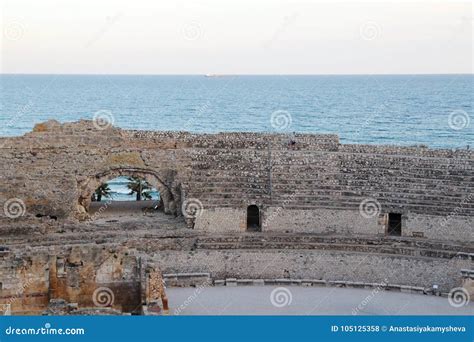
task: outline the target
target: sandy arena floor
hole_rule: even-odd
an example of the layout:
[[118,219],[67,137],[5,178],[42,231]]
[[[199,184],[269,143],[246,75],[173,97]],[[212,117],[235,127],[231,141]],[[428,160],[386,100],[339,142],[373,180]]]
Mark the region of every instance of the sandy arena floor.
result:
[[355,314],[362,315],[474,315],[474,303],[457,308],[450,305],[447,298],[433,296],[384,291],[373,292],[373,290],[336,288],[289,286],[285,287],[273,286],[241,286],[237,287],[183,288],[167,288],[167,293],[170,305],[170,314],[191,315],[351,315]]

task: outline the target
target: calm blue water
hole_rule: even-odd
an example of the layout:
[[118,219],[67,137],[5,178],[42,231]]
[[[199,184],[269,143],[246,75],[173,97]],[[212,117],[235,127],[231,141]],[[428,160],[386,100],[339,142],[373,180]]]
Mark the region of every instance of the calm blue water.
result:
[[[226,77],[182,76],[107,76],[1,75],[0,80],[1,92],[0,125],[0,136],[19,135],[31,130],[34,124],[49,119],[55,119],[62,122],[94,117],[94,113],[100,110],[111,110],[117,126],[125,128],[155,130],[186,130],[196,132],[240,131],[283,132],[338,133],[342,143],[394,144],[399,145],[425,144],[431,147],[463,147],[474,143],[473,83],[474,77],[470,75],[394,76],[248,76]],[[287,111],[291,118],[291,124],[278,131],[271,123],[271,114],[278,110]],[[457,117],[454,127],[450,126],[450,115],[454,111]]]
[[[125,177],[118,177],[107,182],[111,191],[111,195],[110,199],[117,201],[136,201],[136,194],[130,195],[130,191],[127,187],[129,180]],[[158,191],[154,188],[150,189],[151,200],[159,200],[160,196]],[[108,200],[108,198],[102,198],[103,203]]]

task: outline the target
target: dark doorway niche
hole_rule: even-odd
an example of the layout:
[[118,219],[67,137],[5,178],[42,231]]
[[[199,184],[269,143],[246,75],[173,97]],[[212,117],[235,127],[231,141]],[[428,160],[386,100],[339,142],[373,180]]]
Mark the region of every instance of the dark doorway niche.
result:
[[402,230],[402,215],[398,213],[389,213],[388,216],[387,235],[392,236],[401,236]]
[[247,207],[247,231],[251,231],[256,232],[261,231],[260,215],[260,211],[257,205],[251,205]]

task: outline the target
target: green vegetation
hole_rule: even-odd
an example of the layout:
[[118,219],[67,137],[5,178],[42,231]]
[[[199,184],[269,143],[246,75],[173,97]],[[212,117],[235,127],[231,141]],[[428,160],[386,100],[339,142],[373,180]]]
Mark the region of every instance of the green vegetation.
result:
[[95,192],[92,197],[92,201],[101,201],[102,197],[110,197],[111,193],[111,190],[108,184],[106,183],[102,184],[95,190]]
[[143,197],[143,199],[148,200],[152,198],[151,193],[151,185],[147,182],[146,181],[136,177],[128,177],[129,183],[127,186],[130,191],[130,195],[136,194],[136,199],[137,201],[141,201]]

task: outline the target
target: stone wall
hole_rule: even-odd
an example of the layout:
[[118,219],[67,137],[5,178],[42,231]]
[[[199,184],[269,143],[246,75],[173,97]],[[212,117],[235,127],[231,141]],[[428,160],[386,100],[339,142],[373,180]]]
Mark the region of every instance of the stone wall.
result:
[[79,303],[80,308],[88,307],[97,309],[104,308],[112,308],[126,312],[139,312],[141,308],[142,296],[139,259],[122,248],[105,248],[92,246],[77,246],[54,251],[50,251],[43,249],[37,249],[24,253],[6,253],[0,261],[0,277],[2,284],[0,299],[2,303],[10,304],[12,311],[17,314],[38,314],[45,310],[50,302],[56,300],[63,300],[69,303]]
[[440,285],[440,290],[448,292],[462,283],[461,269],[472,267],[472,260],[428,258],[415,258],[399,255],[390,255],[355,253],[328,251],[288,250],[199,250],[192,253],[185,253],[177,251],[159,251],[155,257],[165,273],[180,273],[209,272],[213,279],[238,278],[237,279],[318,279],[329,281],[358,281],[378,283],[386,283],[415,286],[430,288],[435,284]]
[[[329,235],[333,234],[340,235],[352,235],[356,236],[369,235],[386,236],[387,223],[383,213],[372,217],[363,217],[358,210],[348,209],[344,210],[319,208],[311,209],[296,209],[281,207],[264,207],[261,215],[262,225],[262,231],[269,232],[302,233],[312,233]],[[474,235],[471,218],[454,216],[430,215],[408,212],[402,217],[402,232],[403,236],[409,237],[466,241],[473,241]],[[246,232],[246,207],[238,209],[228,208],[219,208],[204,210],[194,228],[214,233],[225,232]]]
[[10,306],[12,311],[24,314],[28,314],[43,311],[49,302],[49,272],[48,267],[49,261],[49,257],[48,253],[42,252],[33,254],[20,255],[3,250],[0,254],[0,303],[5,304]]
[[[0,260],[0,277],[2,284],[0,291],[0,304],[10,304],[12,314],[41,314],[56,301],[64,301],[77,311],[114,309],[116,313],[140,313],[144,303],[158,298],[161,284],[158,279],[152,287],[148,278],[150,268],[163,272],[169,286],[196,285],[196,279],[210,284],[210,280],[232,278],[239,279],[285,279],[301,280],[305,279],[344,282],[380,283],[422,287],[429,290],[436,284],[441,292],[447,292],[463,283],[462,270],[472,269],[473,255],[454,256],[448,249],[456,250],[457,246],[440,244],[430,246],[435,249],[441,246],[446,250],[432,250],[429,256],[421,255],[421,249],[417,251],[416,256],[404,255],[409,248],[397,250],[395,246],[386,245],[392,250],[388,253],[367,250],[367,246],[360,244],[358,248],[346,241],[345,250],[324,249],[345,242],[336,240],[332,243],[319,243],[319,249],[309,249],[308,241],[300,240],[292,243],[290,235],[285,237],[280,236],[280,242],[288,246],[300,244],[300,248],[280,248],[258,247],[258,238],[253,245],[247,243],[247,248],[234,241],[227,241],[230,246],[224,247],[217,241],[200,244],[191,250],[184,248],[180,250],[156,250],[157,240],[151,239],[148,243],[156,249],[145,253],[146,247],[144,243],[137,249],[118,244],[104,245],[88,244],[49,248],[44,247],[32,248],[25,252],[19,251],[5,252]],[[185,274],[187,280],[176,282],[178,274]],[[177,307],[171,297],[170,306]],[[360,253],[346,248],[360,249]],[[379,246],[379,251],[383,250],[384,246]]]
[[13,314],[42,314],[57,303],[66,303],[66,313],[73,312],[79,312],[107,310],[117,313],[131,313],[140,314],[142,310],[142,305],[156,303],[160,298],[165,298],[163,284],[160,270],[147,263],[147,258],[145,254],[141,255],[134,249],[116,245],[102,246],[89,244],[52,248],[29,248],[28,252],[12,251],[4,252],[0,260],[0,304],[9,305]]
[[466,150],[432,150],[428,148],[361,145],[340,145],[336,135],[296,135],[296,146],[289,147],[287,135],[279,134],[239,133],[197,134],[174,132],[129,131],[111,127],[101,130],[89,121],[62,124],[50,121],[36,126],[34,131],[21,137],[0,138],[0,204],[7,206],[9,200],[19,200],[23,205],[27,216],[43,215],[60,218],[86,218],[91,194],[100,183],[121,175],[138,176],[146,179],[159,190],[163,198],[166,212],[180,216],[185,199],[193,199],[200,208],[197,216],[190,219],[190,225],[204,231],[244,231],[246,227],[246,209],[249,204],[259,205],[263,230],[348,234],[384,234],[387,213],[391,212],[403,214],[403,236],[422,235],[428,238],[456,240],[472,239],[474,210],[472,196],[474,185],[474,152]]

